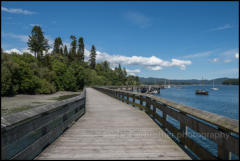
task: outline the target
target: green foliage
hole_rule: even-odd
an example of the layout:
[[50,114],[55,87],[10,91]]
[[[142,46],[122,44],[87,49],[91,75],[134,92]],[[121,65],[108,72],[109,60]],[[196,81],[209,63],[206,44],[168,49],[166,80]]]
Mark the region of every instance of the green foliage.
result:
[[239,79],[228,79],[222,82],[224,83],[221,84],[226,85],[239,85]]
[[32,30],[31,35],[29,37],[28,43],[27,43],[30,50],[30,51],[34,52],[36,58],[37,56],[40,60],[43,55],[43,51],[47,51],[49,47],[48,42],[47,38],[46,40],[43,34],[42,30],[40,26],[34,26]]
[[81,61],[83,62],[84,60],[84,44],[83,39],[81,36],[78,41],[78,53],[77,53],[80,60]]
[[47,51],[49,47],[47,41],[44,37],[40,27],[38,26],[33,26],[32,34],[29,38],[28,45],[30,49],[35,55],[35,57],[28,53],[21,54],[14,53],[8,54],[1,50],[1,96],[11,96],[19,93],[28,94],[48,94],[63,90],[72,91],[82,90],[84,86],[103,85],[138,85],[139,83],[138,77],[128,76],[125,68],[122,69],[120,64],[114,71],[110,67],[110,63],[106,61],[96,64],[96,49],[94,45],[92,47],[89,62],[84,62],[84,44],[82,36],[78,39],[78,52],[76,53],[77,42],[75,36],[69,37],[72,39],[70,51],[68,52],[66,44],[64,47],[64,52],[61,37],[55,38],[54,47],[52,54],[43,55],[43,50]]
[[89,62],[90,60],[89,64],[90,62],[90,67],[93,69],[95,69],[96,63],[96,49],[94,45],[92,45],[90,57]]
[[54,54],[62,54],[62,50],[61,52],[62,49],[61,47],[63,44],[62,43],[62,39],[59,37],[57,37],[54,42],[54,46],[53,51]]

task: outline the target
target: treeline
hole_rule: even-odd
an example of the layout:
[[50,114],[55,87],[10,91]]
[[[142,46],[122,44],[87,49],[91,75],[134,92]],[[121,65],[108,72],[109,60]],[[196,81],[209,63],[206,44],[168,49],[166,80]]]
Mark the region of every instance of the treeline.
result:
[[221,84],[226,85],[239,85],[239,79],[229,79],[227,80],[226,80]]
[[78,40],[74,35],[69,36],[72,40],[70,49],[67,49],[67,46],[63,44],[61,38],[57,37],[54,42],[53,50],[50,54],[48,51],[50,48],[48,41],[45,37],[40,26],[34,26],[33,28],[27,44],[31,52],[34,52],[34,57],[29,53],[23,53],[22,55],[15,53],[8,54],[1,50],[1,96],[10,96],[21,93],[22,94],[48,94],[63,90],[70,91],[76,91],[81,89],[85,86],[102,85],[136,85],[140,84],[138,77],[132,76],[128,76],[125,68],[122,68],[120,64],[114,69],[110,69],[110,63],[106,61],[100,63],[96,63],[96,49],[94,45],[92,45],[90,57],[88,62],[84,62],[84,40],[81,36]]

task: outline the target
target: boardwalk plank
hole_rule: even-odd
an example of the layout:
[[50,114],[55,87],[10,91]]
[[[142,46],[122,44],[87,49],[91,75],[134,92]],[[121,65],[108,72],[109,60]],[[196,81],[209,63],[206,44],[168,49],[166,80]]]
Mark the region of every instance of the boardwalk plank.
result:
[[133,107],[113,98],[91,88],[87,88],[86,112],[84,116],[77,121],[77,122],[48,147],[37,157],[34,159],[88,159],[129,159],[171,159],[175,160],[184,159],[188,160],[191,159],[171,138],[148,117],[145,113],[134,108]]

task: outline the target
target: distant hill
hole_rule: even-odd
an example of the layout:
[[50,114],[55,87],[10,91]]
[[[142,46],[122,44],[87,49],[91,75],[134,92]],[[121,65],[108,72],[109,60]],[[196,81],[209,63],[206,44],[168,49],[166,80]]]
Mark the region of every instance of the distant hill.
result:
[[202,81],[205,84],[212,84],[214,80],[214,84],[221,84],[225,81],[231,79],[229,78],[225,78],[227,77],[221,78],[219,78],[210,80],[199,80],[195,79],[183,80],[168,79],[160,78],[156,78],[150,77],[146,78],[142,77],[139,77],[140,82],[143,84],[165,84],[166,81],[166,85],[167,83],[168,85],[170,80],[170,84],[181,85],[186,85],[197,84],[201,84]]
[[228,85],[239,85],[239,79],[228,79],[222,82],[224,83],[221,84]]

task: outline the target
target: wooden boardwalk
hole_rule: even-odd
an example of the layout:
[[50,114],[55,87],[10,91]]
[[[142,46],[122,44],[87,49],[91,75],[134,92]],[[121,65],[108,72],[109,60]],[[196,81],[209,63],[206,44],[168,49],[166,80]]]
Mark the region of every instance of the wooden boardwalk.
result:
[[87,159],[128,159],[175,159],[179,160],[184,159],[191,159],[170,137],[166,135],[164,131],[148,116],[143,112],[132,107],[118,100],[104,94],[91,88],[87,88],[86,111],[85,115],[79,119],[76,123],[61,135],[55,142],[50,145],[37,157],[34,159]]

